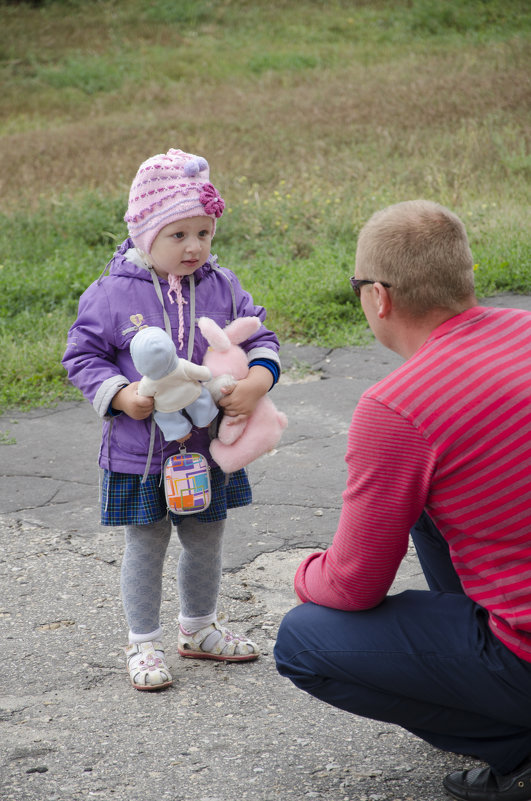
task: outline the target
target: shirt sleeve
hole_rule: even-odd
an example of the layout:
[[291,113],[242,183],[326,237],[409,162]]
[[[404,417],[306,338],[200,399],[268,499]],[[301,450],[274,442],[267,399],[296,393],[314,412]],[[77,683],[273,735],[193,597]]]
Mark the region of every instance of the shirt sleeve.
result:
[[310,555],[299,567],[295,577],[295,590],[301,600],[348,611],[368,609],[377,605],[385,598],[407,549],[409,532],[425,506],[435,465],[435,456],[429,445],[407,418],[365,394],[361,399],[354,413],[349,431],[346,461],[348,468],[347,481],[339,523],[331,545],[326,551]]
[[258,358],[256,359],[252,359],[249,363],[249,367],[254,365],[258,365],[266,367],[272,374],[273,382],[271,388],[272,389],[278,381],[280,376],[280,365],[270,359],[262,358]]

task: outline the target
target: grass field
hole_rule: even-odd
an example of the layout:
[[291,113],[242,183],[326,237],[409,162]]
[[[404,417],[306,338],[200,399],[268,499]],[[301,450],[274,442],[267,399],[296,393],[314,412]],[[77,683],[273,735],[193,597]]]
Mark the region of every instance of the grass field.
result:
[[282,339],[334,346],[366,342],[366,326],[349,285],[358,230],[374,210],[400,200],[424,196],[452,207],[466,222],[476,262],[477,289],[480,296],[503,290],[531,293],[530,202],[530,7],[527,0],[377,0],[370,2],[299,0],[51,0],[12,3],[0,1],[0,80],[0,347],[3,381],[0,390],[0,409],[31,406],[79,396],[67,385],[60,360],[81,291],[99,274],[126,233],[123,219],[129,186],[141,160],[176,146],[208,157],[212,178],[228,203],[213,244],[221,264],[235,270],[256,301],[268,307],[268,321]]

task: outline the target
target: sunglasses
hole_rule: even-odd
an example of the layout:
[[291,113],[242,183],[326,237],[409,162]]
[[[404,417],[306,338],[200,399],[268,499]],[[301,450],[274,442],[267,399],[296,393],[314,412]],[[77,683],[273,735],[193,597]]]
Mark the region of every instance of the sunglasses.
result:
[[391,286],[390,284],[380,281],[364,279],[356,279],[355,277],[351,277],[350,280],[351,285],[357,297],[360,298],[362,286],[368,284],[380,283],[383,287],[390,288]]

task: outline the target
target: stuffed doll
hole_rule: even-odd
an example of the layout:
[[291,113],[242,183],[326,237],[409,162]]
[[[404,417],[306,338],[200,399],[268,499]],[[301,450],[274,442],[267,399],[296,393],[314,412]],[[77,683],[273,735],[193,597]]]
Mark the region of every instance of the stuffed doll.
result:
[[[212,456],[225,473],[231,473],[247,465],[265,453],[272,450],[279,442],[282,431],[287,425],[287,417],[278,411],[269,397],[265,396],[260,399],[252,414],[245,420],[233,423],[230,417],[224,416],[220,424],[217,437],[211,441],[210,450]],[[206,385],[217,402],[223,396],[222,387],[228,387],[245,378],[249,371],[247,355],[238,345],[258,330],[262,322],[256,317],[245,317],[236,319],[222,330],[211,318],[202,317],[197,321],[200,330],[210,346],[203,360],[203,364],[208,367],[213,377]]]
[[[153,326],[140,329],[131,340],[130,351],[135,368],[143,376],[138,387],[138,394],[154,397],[155,412],[154,417],[163,434],[166,441],[181,440],[186,437],[191,430],[193,424],[199,427],[206,427],[218,415],[218,410],[209,391],[198,382],[210,380],[211,374],[208,368],[177,357],[175,344],[163,329]],[[183,415],[181,409],[185,409],[188,416]]]

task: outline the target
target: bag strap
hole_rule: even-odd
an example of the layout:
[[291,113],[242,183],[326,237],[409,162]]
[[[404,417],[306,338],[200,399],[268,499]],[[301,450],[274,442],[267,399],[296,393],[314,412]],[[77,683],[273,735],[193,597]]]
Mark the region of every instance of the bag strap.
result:
[[215,262],[217,255],[216,255],[211,258],[210,265],[219,275],[222,275],[229,285],[231,294],[232,302],[232,320],[235,320],[237,317],[237,308],[234,287],[231,280]]
[[[192,273],[189,277],[190,298],[189,302],[190,312],[190,326],[187,353],[188,361],[191,361],[193,353],[195,334],[195,308],[196,304],[195,295],[195,281]],[[164,302],[163,295],[158,276],[153,267],[149,267],[152,277],[155,290],[162,307],[165,330],[171,339],[171,323]],[[151,420],[150,440],[146,464],[142,479],[142,483],[146,482],[149,472],[152,460],[154,448],[156,428],[156,423],[153,414]]]

